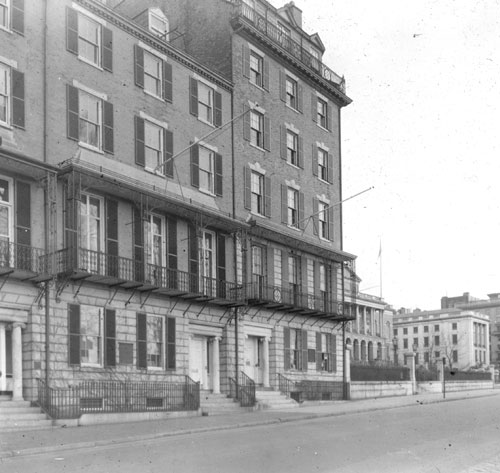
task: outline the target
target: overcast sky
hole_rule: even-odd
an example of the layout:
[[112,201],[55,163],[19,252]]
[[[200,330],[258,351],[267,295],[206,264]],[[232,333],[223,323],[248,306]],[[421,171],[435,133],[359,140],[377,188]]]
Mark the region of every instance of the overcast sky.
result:
[[357,255],[357,271],[362,280],[360,287],[363,292],[380,295],[379,259],[379,241],[382,241],[382,296],[395,307],[439,309],[441,296],[457,296],[467,291],[473,296],[485,298],[488,293],[500,292],[500,147],[498,143],[500,102],[500,0],[296,0],[295,4],[303,10],[304,28],[308,33],[318,32],[327,48],[323,61],[333,70],[346,78],[347,92],[354,102],[342,111],[343,194],[345,198],[373,186],[372,190],[344,204],[344,249]]

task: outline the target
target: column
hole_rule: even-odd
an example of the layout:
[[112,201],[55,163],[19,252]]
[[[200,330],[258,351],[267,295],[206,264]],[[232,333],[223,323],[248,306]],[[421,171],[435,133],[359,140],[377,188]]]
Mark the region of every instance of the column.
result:
[[14,323],[12,326],[12,357],[13,379],[13,400],[23,400],[23,390],[22,367],[23,358],[22,347],[22,330],[26,325],[19,323]]
[[346,344],[344,350],[344,358],[345,356],[344,365],[344,400],[351,400],[351,392],[350,385],[351,387],[350,368],[350,364],[352,345],[350,344]]
[[270,381],[269,364],[270,366],[269,359],[269,344],[270,338],[268,337],[264,337],[263,340],[262,350],[263,350],[262,354],[263,366],[263,387],[265,388],[270,387]]
[[415,353],[411,352],[413,353],[410,353],[406,354],[407,360],[408,363],[409,361],[410,373],[410,380],[412,384],[412,394],[416,394],[416,381],[415,360]]
[[213,394],[220,394],[220,370],[219,351],[219,347],[220,337],[214,337],[212,340],[212,378]]
[[6,328],[4,323],[0,323],[0,391],[6,391],[6,334],[5,330]]

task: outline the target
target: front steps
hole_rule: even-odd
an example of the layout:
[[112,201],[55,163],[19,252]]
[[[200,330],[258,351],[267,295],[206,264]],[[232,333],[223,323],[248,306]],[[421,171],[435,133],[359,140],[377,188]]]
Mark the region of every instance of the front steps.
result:
[[200,393],[200,407],[202,415],[206,415],[210,416],[217,415],[229,415],[235,413],[239,413],[253,410],[253,408],[244,408],[240,406],[239,402],[227,397],[225,394],[215,394],[209,391],[201,390]]
[[15,401],[9,400],[7,396],[1,396],[0,401],[0,433],[21,430],[27,431],[32,430],[46,429],[52,427],[52,420],[49,420],[46,415],[42,412],[40,408],[34,407],[30,407],[30,402],[26,401]]
[[298,408],[299,404],[297,402],[281,393],[281,392],[270,389],[261,389],[256,390],[257,409],[283,409]]

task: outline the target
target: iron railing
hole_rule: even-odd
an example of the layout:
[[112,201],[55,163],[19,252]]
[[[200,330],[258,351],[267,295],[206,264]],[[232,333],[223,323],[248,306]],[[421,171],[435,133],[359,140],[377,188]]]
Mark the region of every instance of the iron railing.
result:
[[300,43],[291,38],[290,35],[285,33],[264,16],[260,14],[253,8],[243,3],[235,7],[235,18],[241,19],[250,24],[257,30],[298,60],[312,72],[329,82],[333,84],[343,92],[345,92],[345,80],[329,68],[317,57],[316,57]]
[[66,248],[55,253],[53,260],[55,265],[53,269],[54,274],[66,273],[74,271],[88,273],[89,276],[100,276],[138,283],[179,293],[195,293],[212,299],[216,298],[223,299],[233,302],[243,301],[243,291],[240,285],[233,282],[226,281],[156,265],[146,263],[132,259],[81,248],[76,249]]
[[286,377],[280,373],[278,373],[278,390],[287,396],[290,397],[290,393],[296,390],[295,383],[295,381],[293,381]]
[[239,372],[238,383],[237,383],[235,378],[229,378],[230,397],[239,401],[242,407],[254,407],[256,400],[256,391],[255,382],[248,376],[243,372]]
[[8,268],[21,270],[39,274],[45,274],[48,268],[47,267],[44,250],[25,245],[23,245],[0,239],[0,268]]
[[340,381],[312,380],[302,380],[296,383],[296,391],[300,393],[299,400],[341,400],[344,396],[344,383]]
[[410,370],[408,367],[400,366],[385,362],[380,362],[374,363],[353,361],[350,365],[351,381],[410,381]]
[[193,411],[198,409],[200,405],[200,385],[187,376],[181,376],[179,381],[153,382],[84,381],[75,386],[64,388],[55,388],[47,386],[43,380],[38,379],[38,404],[51,418],[58,419],[78,418],[85,413],[114,413],[164,411]]

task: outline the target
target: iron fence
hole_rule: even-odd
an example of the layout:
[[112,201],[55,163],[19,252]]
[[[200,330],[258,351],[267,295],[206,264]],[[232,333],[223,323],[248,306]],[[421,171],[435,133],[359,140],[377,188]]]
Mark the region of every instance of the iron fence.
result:
[[287,396],[290,396],[290,393],[295,390],[295,382],[286,377],[280,373],[278,373],[278,390]]
[[388,363],[350,363],[351,381],[410,381],[410,369],[407,367],[395,365]]
[[300,394],[300,400],[339,400],[343,399],[344,393],[344,385],[342,381],[307,380],[303,380],[296,383],[296,389]]
[[55,419],[63,419],[76,418],[85,413],[113,413],[163,411],[193,411],[198,409],[200,404],[200,392],[199,383],[194,382],[191,378],[185,376],[182,381],[154,382],[84,381],[75,386],[64,388],[55,388],[47,386],[43,380],[38,379],[38,404],[49,416]]
[[38,274],[45,274],[47,271],[47,267],[44,250],[26,245],[19,244],[5,240],[0,239],[0,268],[9,268],[22,270]]
[[238,383],[237,383],[235,378],[229,378],[230,397],[239,400],[241,407],[254,407],[256,400],[256,391],[255,382],[248,376],[243,372],[239,372]]

